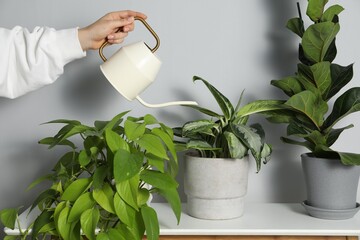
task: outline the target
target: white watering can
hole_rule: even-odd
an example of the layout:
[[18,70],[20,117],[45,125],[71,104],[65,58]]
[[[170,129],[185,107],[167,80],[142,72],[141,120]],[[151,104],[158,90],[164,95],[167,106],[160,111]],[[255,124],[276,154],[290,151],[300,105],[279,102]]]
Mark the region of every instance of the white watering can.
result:
[[145,26],[149,30],[156,40],[156,46],[153,48],[148,47],[147,43],[141,42],[133,43],[122,47],[112,56],[108,60],[103,54],[103,49],[109,42],[105,42],[99,49],[99,54],[104,62],[100,67],[101,70],[107,79],[118,92],[130,101],[134,100],[135,98],[142,104],[147,107],[155,108],[158,107],[164,107],[174,105],[199,105],[195,102],[191,101],[178,101],[159,104],[150,104],[141,99],[139,95],[141,93],[154,81],[161,65],[161,62],[154,53],[159,48],[160,40],[157,35],[144,19],[136,17],[135,20],[141,21]]

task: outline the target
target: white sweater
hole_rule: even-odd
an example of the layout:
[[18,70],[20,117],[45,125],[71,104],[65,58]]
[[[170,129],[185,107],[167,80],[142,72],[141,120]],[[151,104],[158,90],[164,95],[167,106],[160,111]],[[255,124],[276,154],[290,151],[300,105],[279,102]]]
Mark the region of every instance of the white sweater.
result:
[[58,31],[54,29],[45,27],[37,27],[31,32],[24,28],[18,26],[10,30],[0,27],[0,97],[15,98],[29,92],[37,89],[43,86],[53,83],[63,72],[64,66],[68,63],[76,59],[86,56],[86,52],[82,50],[78,37],[78,29],[76,28],[61,30]]

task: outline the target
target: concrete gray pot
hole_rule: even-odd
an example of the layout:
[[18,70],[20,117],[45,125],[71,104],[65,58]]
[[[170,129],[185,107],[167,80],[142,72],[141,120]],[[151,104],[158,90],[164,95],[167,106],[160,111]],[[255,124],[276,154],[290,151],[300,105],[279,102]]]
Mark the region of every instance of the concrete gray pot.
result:
[[[356,201],[358,184],[360,173],[360,167],[356,166],[346,166],[341,163],[340,159],[315,158],[311,153],[301,154],[302,164],[307,191],[307,199],[303,204],[310,214],[315,217],[330,219],[345,219],[351,217],[360,209]],[[344,215],[345,212],[350,212],[354,209],[354,214]],[[318,213],[322,213],[320,215],[315,213],[315,215],[308,211],[314,210]]]
[[248,157],[241,159],[204,158],[188,155],[185,158],[184,185],[184,190],[187,197],[187,213],[194,217],[204,219],[230,219],[242,216],[244,211],[244,198],[247,192],[249,162]]

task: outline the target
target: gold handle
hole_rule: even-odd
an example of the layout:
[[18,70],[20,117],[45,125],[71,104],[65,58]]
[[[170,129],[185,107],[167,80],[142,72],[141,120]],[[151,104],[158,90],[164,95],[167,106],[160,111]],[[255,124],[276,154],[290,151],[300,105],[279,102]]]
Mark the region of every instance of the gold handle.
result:
[[[145,43],[145,44],[153,53],[158,49],[160,44],[160,40],[158,36],[155,32],[150,26],[144,19],[139,17],[135,17],[135,20],[137,20],[141,21],[144,25],[150,32],[156,40],[156,44],[155,47],[151,48]],[[101,46],[99,49],[99,54],[102,59],[104,62],[108,60],[107,59],[104,55],[103,52],[104,47],[108,45],[109,44],[106,40]]]

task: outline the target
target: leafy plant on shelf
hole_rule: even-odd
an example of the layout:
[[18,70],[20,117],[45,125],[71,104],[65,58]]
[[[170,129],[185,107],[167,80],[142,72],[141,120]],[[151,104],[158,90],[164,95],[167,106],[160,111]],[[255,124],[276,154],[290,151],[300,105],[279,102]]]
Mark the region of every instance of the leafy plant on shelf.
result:
[[[299,47],[299,61],[296,74],[279,80],[274,80],[270,83],[283,91],[289,97],[284,102],[283,108],[263,109],[255,109],[269,100],[262,100],[251,103],[243,109],[253,109],[267,115],[272,122],[288,124],[287,135],[293,137],[300,138],[305,141],[300,141],[286,137],[281,138],[286,143],[299,145],[307,148],[318,158],[340,158],[342,163],[346,165],[360,165],[360,154],[339,152],[331,148],[344,130],[352,128],[353,124],[338,128],[334,128],[337,123],[350,114],[360,110],[360,87],[354,87],[347,90],[334,101],[331,112],[328,113],[333,98],[353,79],[353,64],[346,66],[341,66],[333,62],[337,54],[336,37],[340,29],[339,19],[338,15],[343,11],[343,7],[339,5],[334,5],[325,9],[328,0],[309,0],[306,13],[313,23],[305,29],[299,5],[299,17],[290,19],[286,27],[299,36],[301,40]],[[245,111],[239,115],[246,115]]]
[[183,143],[186,149],[191,149],[197,151],[199,156],[210,158],[228,158],[241,159],[250,152],[256,161],[257,171],[260,171],[262,160],[265,164],[270,160],[271,146],[264,142],[265,133],[261,125],[257,123],[247,126],[249,116],[239,116],[238,112],[242,110],[241,106],[242,93],[235,108],[229,100],[229,99],[208,82],[200,77],[194,76],[193,81],[200,81],[204,83],[215,99],[223,114],[221,114],[206,108],[192,105],[185,105],[194,109],[210,117],[192,121],[185,123],[182,127],[174,129],[175,135],[187,139]]
[[[33,239],[49,236],[56,236],[60,239],[69,240],[83,239],[84,235],[88,240],[123,239],[142,239],[145,231],[148,239],[158,239],[159,233],[159,225],[156,212],[149,203],[152,194],[160,194],[169,202],[178,221],[180,220],[181,205],[177,190],[178,184],[175,179],[177,172],[177,157],[173,140],[173,132],[171,128],[159,122],[151,115],[137,118],[131,117],[123,118],[129,112],[123,112],[116,116],[110,121],[96,121],[94,126],[86,126],[75,120],[57,120],[48,122],[65,124],[55,136],[42,139],[39,143],[49,145],[50,149],[56,146],[65,146],[71,148],[57,162],[52,173],[40,178],[30,185],[30,189],[42,181],[51,181],[51,186],[40,194],[34,202],[31,208],[40,208],[40,213],[31,227]],[[13,228],[17,225],[16,220],[19,209],[3,209],[1,213],[1,219],[6,227]],[[68,138],[77,136],[81,138],[83,146],[79,148]],[[11,235],[5,239],[14,239]],[[22,234],[27,235],[29,230]]]

